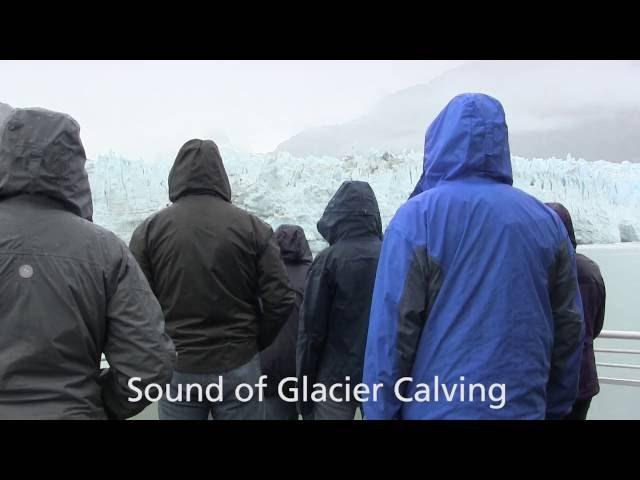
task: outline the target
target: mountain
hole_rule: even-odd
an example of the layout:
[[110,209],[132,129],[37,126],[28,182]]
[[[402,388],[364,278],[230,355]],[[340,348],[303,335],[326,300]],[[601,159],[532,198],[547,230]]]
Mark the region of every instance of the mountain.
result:
[[404,89],[383,99],[368,113],[347,123],[304,130],[279,145],[275,151],[286,151],[297,156],[315,155],[342,156],[370,150],[422,150],[426,128],[452,97],[462,92],[481,92],[497,97],[505,107],[509,126],[512,154],[527,157],[565,157],[569,155],[589,160],[640,161],[640,144],[637,140],[637,133],[640,129],[640,61],[473,61],[446,72],[429,83]]

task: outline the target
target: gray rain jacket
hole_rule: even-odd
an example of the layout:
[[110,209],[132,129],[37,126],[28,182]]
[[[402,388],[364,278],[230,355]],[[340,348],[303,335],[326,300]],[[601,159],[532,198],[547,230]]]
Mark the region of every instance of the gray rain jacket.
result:
[[[129,378],[140,377],[137,387],[143,389],[148,383],[162,383],[169,379],[175,357],[174,345],[165,333],[162,311],[145,278],[125,244],[112,233],[93,224],[91,192],[85,165],[86,160],[77,122],[67,115],[40,109],[15,109],[3,123],[0,132],[0,419],[124,419],[139,413],[149,402],[129,402],[127,398],[137,396],[128,387]],[[100,372],[100,361],[103,351],[110,366],[109,370]]]

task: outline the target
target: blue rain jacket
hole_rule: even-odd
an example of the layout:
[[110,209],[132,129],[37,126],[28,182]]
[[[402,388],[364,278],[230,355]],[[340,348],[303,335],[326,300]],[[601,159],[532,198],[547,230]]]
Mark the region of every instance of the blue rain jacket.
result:
[[576,276],[575,253],[563,224],[556,214],[535,198],[513,187],[507,127],[503,108],[495,98],[480,94],[465,94],[454,98],[432,123],[426,136],[423,174],[410,199],[398,211],[386,231],[376,276],[365,357],[364,383],[382,385],[375,400],[373,396],[363,405],[366,419],[559,419],[569,412],[577,394],[584,326],[581,301]]

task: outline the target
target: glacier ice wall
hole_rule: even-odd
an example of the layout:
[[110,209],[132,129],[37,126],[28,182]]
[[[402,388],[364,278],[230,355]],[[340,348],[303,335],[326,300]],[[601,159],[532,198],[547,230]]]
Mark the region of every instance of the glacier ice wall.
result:
[[[344,180],[358,180],[369,181],[377,196],[384,225],[388,223],[399,206],[406,200],[422,171],[422,154],[415,152],[402,152],[395,154],[375,152],[342,158],[326,157],[297,158],[285,152],[266,154],[243,154],[230,150],[222,150],[223,156],[232,187],[234,203],[257,215],[275,228],[284,222],[303,225],[315,253],[326,245],[314,227],[329,199]],[[640,164],[596,162],[572,159],[528,159],[513,157],[514,185],[544,201],[558,201],[566,205],[572,214],[578,243],[609,243],[640,240]],[[169,203],[167,178],[173,159],[150,163],[143,160],[129,160],[112,152],[87,163],[94,198],[95,222],[113,230],[127,242],[135,226],[146,217]]]

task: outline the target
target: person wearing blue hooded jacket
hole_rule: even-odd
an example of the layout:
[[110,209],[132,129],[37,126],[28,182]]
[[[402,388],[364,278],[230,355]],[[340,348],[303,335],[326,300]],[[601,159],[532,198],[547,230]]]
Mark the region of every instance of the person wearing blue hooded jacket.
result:
[[[366,419],[560,419],[569,413],[577,394],[584,327],[581,299],[577,281],[574,249],[559,218],[541,202],[513,186],[507,125],[502,104],[485,94],[465,94],[455,97],[436,118],[426,133],[424,172],[409,200],[399,209],[386,230],[376,276],[366,348],[363,381],[372,389],[379,384],[378,396],[372,396],[363,404]],[[497,385],[504,395],[500,402],[494,395]]]

